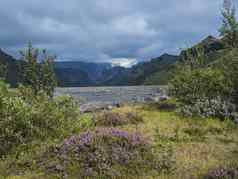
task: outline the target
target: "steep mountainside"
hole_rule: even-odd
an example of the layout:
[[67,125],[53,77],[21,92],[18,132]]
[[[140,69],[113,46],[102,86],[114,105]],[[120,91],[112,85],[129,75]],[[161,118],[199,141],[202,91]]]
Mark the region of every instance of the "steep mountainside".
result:
[[[128,69],[120,67],[115,67],[104,72],[104,81],[101,83],[104,85],[129,85],[156,84],[163,84],[163,81],[166,81],[167,77],[167,75],[165,72],[169,71],[169,70],[173,64],[174,65],[179,58],[178,56],[171,55],[167,54],[163,54],[163,55],[157,58],[155,58],[148,62],[140,63]],[[153,79],[153,78],[156,74],[164,72],[162,73],[165,73],[159,78],[162,80],[154,80],[150,82],[152,83],[147,83],[148,80]]]
[[19,73],[18,75],[19,67],[18,62],[11,56],[7,54],[0,49],[0,64],[2,64],[6,66],[7,68],[6,81],[12,85],[12,86],[16,86],[16,85],[19,80]]
[[[161,60],[157,65],[163,68],[158,68],[157,72],[153,73],[150,75],[148,75],[144,83],[147,85],[162,84],[167,84],[171,76],[172,76],[174,67],[176,63],[177,62],[182,59],[182,56],[185,55],[185,51],[182,51],[178,57],[175,57],[173,56],[169,58],[169,55],[165,56],[164,60]],[[192,48],[192,50],[198,47],[201,47],[203,50],[206,57],[206,63],[209,64],[218,59],[219,57],[224,55],[223,48],[224,50],[224,47],[221,39],[218,39],[212,36],[208,36],[203,40],[201,42],[190,48],[190,51]]]
[[75,86],[88,86],[97,85],[98,82],[102,80],[103,72],[108,69],[111,68],[111,64],[107,63],[89,63],[77,61],[70,61],[68,62],[55,62],[55,70],[58,81],[60,86],[68,86],[66,87]]
[[105,70],[103,73],[103,77],[100,79],[102,79],[98,84],[102,86],[111,86],[126,85],[130,85],[128,79],[128,78],[131,74],[130,71],[131,69],[126,68],[117,66],[110,69]]
[[[90,63],[77,61],[61,62],[55,62],[55,70],[58,81],[60,86],[74,87],[85,86],[101,86],[106,85],[110,86],[125,85],[156,85],[167,84],[169,79],[172,74],[175,64],[180,60],[183,55],[185,55],[185,51],[182,51],[179,56],[164,54],[157,58],[155,58],[150,61],[138,64],[130,68],[116,67],[112,67],[112,65],[108,63]],[[213,63],[215,61],[220,57],[225,55],[224,48],[222,44],[222,40],[211,36],[208,37],[201,41],[201,42],[190,48],[190,51],[196,47],[203,47],[205,53],[207,57],[207,64]],[[19,61],[8,55],[1,50],[0,51],[0,62],[8,66],[8,70],[7,77],[7,81],[13,85],[16,85],[17,81],[19,81],[18,66]]]

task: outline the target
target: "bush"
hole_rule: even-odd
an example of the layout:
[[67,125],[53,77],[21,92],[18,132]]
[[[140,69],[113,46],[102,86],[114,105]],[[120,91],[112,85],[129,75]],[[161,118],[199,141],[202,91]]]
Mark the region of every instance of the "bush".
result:
[[216,65],[221,69],[223,70],[225,74],[227,79],[231,81],[233,89],[232,96],[232,102],[236,104],[238,107],[238,54],[237,49],[232,49],[227,55],[220,59],[218,64]]
[[202,100],[206,99],[210,100],[219,97],[223,99],[225,99],[229,98],[232,92],[232,85],[231,83],[226,77],[222,70],[215,69],[209,68],[206,68],[202,69],[196,69],[191,71],[191,70],[184,71],[179,74],[175,76],[173,80],[171,80],[169,89],[172,96],[176,97],[178,101],[186,105],[190,105],[195,103],[199,100],[202,99]]
[[237,107],[233,104],[233,100],[234,86],[232,81],[222,69],[214,68],[208,68],[188,70],[179,74],[171,81],[170,86],[170,93],[177,99],[180,104],[180,108],[178,111],[184,115],[189,116],[210,117],[214,117],[222,119],[235,119],[236,115]]
[[112,127],[123,125],[132,124],[136,124],[143,121],[142,117],[137,114],[133,112],[129,112],[125,114],[123,114],[115,112],[103,112],[103,113],[96,116],[94,120],[96,125],[101,126],[114,126]]
[[[71,132],[72,127],[77,118],[77,106],[75,102],[71,99],[67,97],[62,98],[62,97],[53,100],[43,93],[36,96],[32,97],[33,92],[28,88],[21,88],[21,90],[16,90],[12,93],[4,84],[0,89],[0,137],[0,155],[6,154],[12,149],[20,144],[28,143],[35,139],[40,140],[45,140],[48,138],[59,138]],[[23,95],[22,90],[26,94]],[[26,95],[27,91],[28,95]]]
[[[72,178],[95,177],[109,178],[127,176],[145,175],[154,170],[162,171],[171,169],[169,158],[164,156],[160,158],[154,152],[149,140],[138,133],[131,133],[113,128],[99,128],[94,131],[89,131],[77,136],[73,136],[67,139],[58,147],[54,148],[54,150],[48,153],[46,158],[51,161],[57,161],[54,165],[54,167],[48,165],[48,172],[55,172],[55,174],[59,173],[64,176]],[[50,162],[46,161],[46,165]]]
[[57,85],[56,77],[54,71],[54,61],[56,57],[47,54],[46,50],[42,50],[36,49],[32,47],[31,43],[29,43],[27,49],[23,51],[20,51],[22,63],[20,63],[20,67],[21,81],[24,85],[30,87],[33,91],[35,95],[42,91],[46,94],[51,97],[53,97],[54,91],[54,90]]
[[221,119],[235,119],[236,115],[236,106],[233,104],[229,102],[225,101],[218,97],[217,98],[208,100],[209,99],[201,99],[194,102],[194,104],[190,105],[183,105],[179,110],[180,113],[186,116],[198,116],[203,118],[212,117],[213,117]]

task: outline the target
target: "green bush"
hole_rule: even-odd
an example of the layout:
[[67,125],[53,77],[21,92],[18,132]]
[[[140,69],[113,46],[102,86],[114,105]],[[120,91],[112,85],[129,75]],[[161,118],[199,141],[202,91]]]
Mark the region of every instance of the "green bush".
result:
[[0,142],[0,155],[6,154],[12,149],[20,144],[28,143],[35,139],[38,140],[43,140],[53,138],[59,138],[64,136],[71,132],[72,127],[73,127],[78,115],[77,109],[78,110],[77,104],[70,98],[66,97],[60,97],[53,100],[49,98],[46,94],[42,93],[34,97],[33,92],[30,88],[26,88],[22,87],[18,90],[11,92],[6,85],[1,84],[0,87]]
[[227,80],[231,81],[232,87],[233,88],[232,95],[232,102],[234,102],[237,106],[238,104],[238,53],[237,49],[232,49],[228,54],[220,59],[216,65],[217,66],[223,71],[225,75]]
[[212,117],[223,119],[229,118],[230,119],[236,120],[236,106],[233,104],[234,84],[231,77],[221,68],[216,67],[210,67],[208,68],[204,68],[184,71],[176,75],[170,84],[170,94],[174,96],[178,100],[180,107],[178,111],[184,115],[189,116]]
[[230,96],[232,92],[232,83],[226,77],[222,70],[209,68],[203,68],[201,69],[189,70],[181,72],[175,76],[173,80],[171,80],[170,85],[170,94],[177,98],[179,102],[190,105],[190,104],[194,104],[197,100],[202,99],[206,99],[210,100],[215,98],[220,97],[224,99]]
[[27,49],[22,51],[20,51],[22,63],[21,61],[20,66],[21,81],[24,85],[25,86],[30,87],[33,91],[35,95],[42,91],[46,94],[51,97],[53,97],[54,91],[54,90],[57,85],[56,77],[54,71],[54,61],[56,57],[48,54],[46,50],[42,50],[36,49],[32,47],[31,43],[29,43]]

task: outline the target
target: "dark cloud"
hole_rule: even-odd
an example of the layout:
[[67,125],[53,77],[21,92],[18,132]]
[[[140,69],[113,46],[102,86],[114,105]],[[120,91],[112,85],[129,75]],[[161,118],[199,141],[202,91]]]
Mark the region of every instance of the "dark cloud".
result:
[[9,0],[5,1],[0,1],[0,47],[5,49],[15,54],[18,49],[24,47],[28,41],[32,41],[35,46],[49,49],[57,55],[59,59],[68,60],[76,60],[95,61],[99,62],[126,59],[148,60],[165,52],[174,53],[178,53],[179,49],[196,42],[208,35],[217,35],[217,31],[220,21],[220,12],[222,0],[156,0],[70,0]]

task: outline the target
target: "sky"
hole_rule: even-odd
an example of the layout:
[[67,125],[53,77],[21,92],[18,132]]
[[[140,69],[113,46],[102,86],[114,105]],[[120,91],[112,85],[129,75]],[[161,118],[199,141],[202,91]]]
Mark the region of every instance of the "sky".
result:
[[223,0],[0,0],[0,47],[12,55],[16,57],[19,50],[25,47],[30,40],[35,48],[45,48],[57,56],[57,60],[75,60],[95,62],[111,62],[114,64],[123,64],[127,66],[159,56],[164,53],[178,54],[181,49],[188,47],[200,41],[208,35],[218,36],[217,30],[221,23],[221,17],[220,13]]

